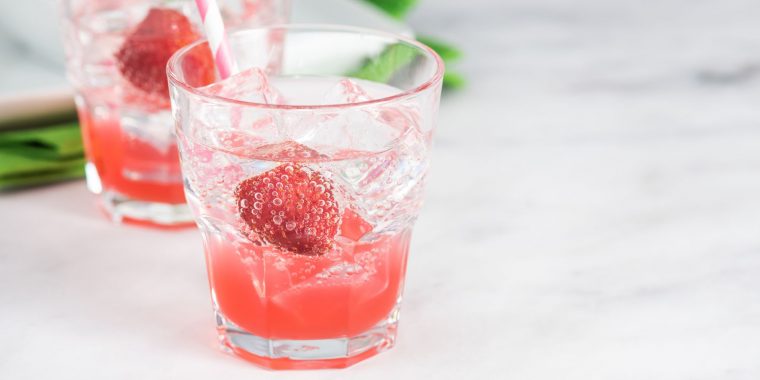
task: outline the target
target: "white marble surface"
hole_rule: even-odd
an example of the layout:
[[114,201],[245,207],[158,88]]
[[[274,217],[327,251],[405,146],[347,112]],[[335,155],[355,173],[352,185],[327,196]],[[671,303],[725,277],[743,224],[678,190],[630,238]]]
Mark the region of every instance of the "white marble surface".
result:
[[80,182],[0,196],[0,378],[9,379],[248,379],[510,379],[755,380],[760,378],[760,166],[760,4],[753,0],[695,1],[583,0],[427,1],[415,12],[411,23],[420,31],[445,36],[465,47],[467,58],[459,67],[469,76],[469,88],[444,97],[427,203],[414,237],[398,345],[393,350],[344,371],[272,373],[216,351],[199,238],[194,231],[164,232],[109,225],[99,216]]

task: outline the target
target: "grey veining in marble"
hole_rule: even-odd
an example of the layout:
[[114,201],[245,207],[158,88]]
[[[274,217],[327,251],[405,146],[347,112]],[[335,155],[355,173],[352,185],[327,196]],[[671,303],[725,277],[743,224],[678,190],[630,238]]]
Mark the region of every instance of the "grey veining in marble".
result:
[[143,378],[412,379],[745,380],[760,380],[760,63],[760,3],[748,0],[666,0],[654,2],[627,0],[537,0],[477,1],[427,0],[414,13],[410,22],[419,32],[446,37],[464,48],[467,58],[458,65],[471,82],[465,90],[444,96],[426,206],[415,231],[398,344],[393,350],[345,371],[270,373],[216,352],[198,236],[192,232],[167,233],[111,226],[97,216],[81,182],[0,196],[0,375],[4,378]]

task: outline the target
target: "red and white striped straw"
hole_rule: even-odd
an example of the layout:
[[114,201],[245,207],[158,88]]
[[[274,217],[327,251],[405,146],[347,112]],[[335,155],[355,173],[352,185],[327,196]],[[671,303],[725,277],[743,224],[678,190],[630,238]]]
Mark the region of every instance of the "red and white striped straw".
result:
[[195,0],[205,31],[220,77],[224,79],[237,72],[237,65],[230,51],[228,40],[218,4],[216,0]]

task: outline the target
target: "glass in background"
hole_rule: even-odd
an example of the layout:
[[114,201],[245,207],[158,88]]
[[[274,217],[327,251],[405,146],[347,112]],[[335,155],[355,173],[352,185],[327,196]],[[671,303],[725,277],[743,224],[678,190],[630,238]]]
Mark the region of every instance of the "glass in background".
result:
[[[63,0],[64,34],[68,78],[76,90],[76,101],[87,158],[86,174],[88,188],[99,197],[100,204],[112,220],[163,226],[192,225],[192,217],[186,207],[171,114],[165,67],[168,58],[181,47],[200,38],[203,29],[193,1],[105,0]],[[289,0],[219,0],[225,24],[233,28],[257,26],[286,22],[289,9]],[[195,68],[197,83],[209,83],[215,81],[216,73],[209,52],[201,52],[189,64]]]

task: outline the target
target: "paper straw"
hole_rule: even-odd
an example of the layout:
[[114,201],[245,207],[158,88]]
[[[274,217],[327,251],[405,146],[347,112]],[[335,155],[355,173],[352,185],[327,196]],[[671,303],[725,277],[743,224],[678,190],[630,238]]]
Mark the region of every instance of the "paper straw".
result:
[[221,79],[225,79],[231,75],[237,72],[237,65],[230,51],[227,36],[218,4],[216,0],[195,0],[203,24],[210,48],[214,57],[214,60]]

